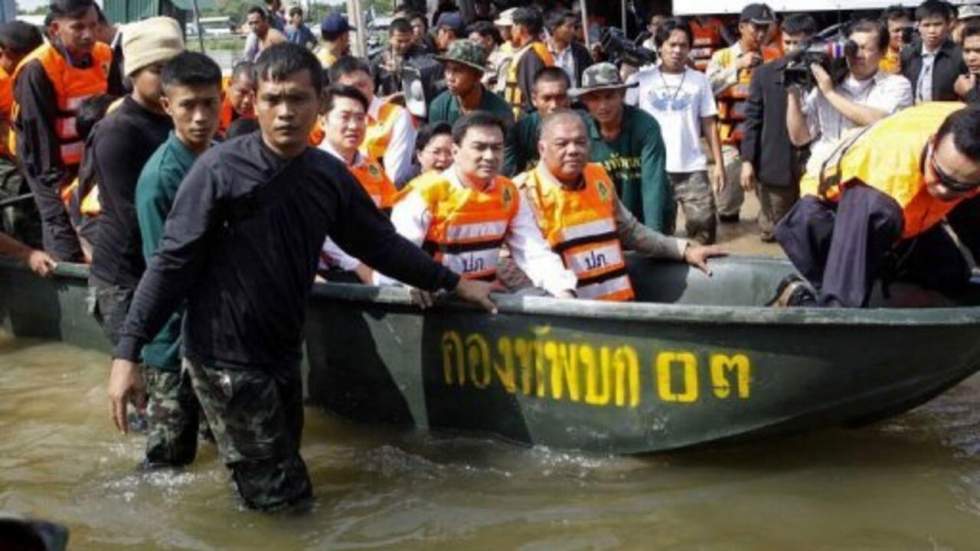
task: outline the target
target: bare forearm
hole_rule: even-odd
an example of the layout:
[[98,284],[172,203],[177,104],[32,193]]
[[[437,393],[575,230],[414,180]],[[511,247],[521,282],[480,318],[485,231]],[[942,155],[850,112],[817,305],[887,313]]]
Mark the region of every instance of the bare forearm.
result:
[[721,166],[724,164],[722,154],[721,144],[718,129],[717,120],[713,117],[706,117],[702,119],[702,131],[708,142],[713,160],[716,165]]
[[787,127],[789,138],[792,144],[797,147],[801,147],[809,143],[812,139],[806,122],[806,118],[802,111],[799,94],[792,91],[788,94],[787,101]]
[[0,255],[3,255],[15,258],[18,260],[26,262],[28,258],[33,250],[31,248],[17,240],[5,234],[0,233]]

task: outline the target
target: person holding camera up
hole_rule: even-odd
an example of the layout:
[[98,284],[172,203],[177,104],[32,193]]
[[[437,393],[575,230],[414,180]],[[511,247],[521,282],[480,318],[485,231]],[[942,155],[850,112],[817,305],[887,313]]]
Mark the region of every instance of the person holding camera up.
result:
[[870,125],[912,104],[912,91],[909,82],[901,76],[889,74],[879,70],[879,62],[889,42],[889,35],[884,22],[866,19],[857,21],[851,28],[845,49],[848,72],[841,80],[835,81],[826,68],[816,62],[810,65],[815,86],[804,94],[799,85],[790,87],[787,100],[787,124],[790,140],[797,148],[811,143],[811,156],[807,164],[807,173],[817,171],[835,145],[849,130]]
[[[782,54],[776,49],[763,47],[775,18],[771,8],[764,4],[749,4],[741,12],[738,25],[739,40],[730,47],[715,52],[705,71],[718,104],[719,130],[725,167],[726,182],[739,182],[741,166],[739,151],[742,134],[741,124],[744,119],[744,109],[753,72],[757,66],[777,58]],[[744,197],[743,189],[738,185],[729,185],[716,195],[719,220],[724,223],[737,222]]]

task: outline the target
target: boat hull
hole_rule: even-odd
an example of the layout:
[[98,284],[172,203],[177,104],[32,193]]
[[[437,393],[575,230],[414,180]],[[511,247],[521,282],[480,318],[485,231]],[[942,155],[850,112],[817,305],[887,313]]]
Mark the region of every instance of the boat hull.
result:
[[[626,454],[656,452],[717,442],[860,423],[896,414],[923,403],[980,369],[980,311],[978,307],[849,310],[839,309],[772,309],[761,306],[790,267],[786,262],[757,259],[733,259],[713,264],[715,275],[710,279],[681,265],[635,262],[630,265],[639,295],[669,303],[616,304],[531,297],[499,296],[500,315],[491,315],[448,301],[425,313],[414,307],[404,289],[338,284],[317,285],[311,298],[306,328],[308,401],[356,421],[486,434],[526,444],[589,452]],[[84,269],[44,281],[8,266],[0,270],[7,324],[16,335],[58,339],[78,345],[105,350],[105,338],[86,310]]]

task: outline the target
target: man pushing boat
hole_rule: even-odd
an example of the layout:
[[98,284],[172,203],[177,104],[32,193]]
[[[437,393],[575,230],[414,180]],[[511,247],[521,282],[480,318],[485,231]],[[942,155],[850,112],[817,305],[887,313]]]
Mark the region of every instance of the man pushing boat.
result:
[[488,283],[464,279],[401,238],[341,162],[325,152],[308,147],[307,140],[320,106],[323,76],[317,57],[298,45],[280,44],[265,49],[254,67],[258,86],[256,112],[261,130],[213,147],[196,161],[179,188],[159,246],[138,287],[114,352],[109,391],[113,421],[125,433],[128,400],[142,401],[144,387],[138,365],[140,349],[157,333],[178,305],[187,300],[183,332],[185,364],[193,385],[216,437],[221,458],[231,470],[239,492],[247,506],[264,510],[278,509],[307,501],[313,495],[310,480],[299,450],[303,421],[302,390],[300,371],[302,332],[306,305],[324,238],[328,236],[372,267],[425,290],[453,290],[461,297],[494,311]]

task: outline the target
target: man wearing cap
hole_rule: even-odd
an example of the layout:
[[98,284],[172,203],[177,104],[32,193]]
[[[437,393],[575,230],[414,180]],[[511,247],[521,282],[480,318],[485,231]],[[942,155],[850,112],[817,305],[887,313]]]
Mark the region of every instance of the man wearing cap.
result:
[[[706,73],[717,101],[720,137],[723,145],[722,151],[725,162],[725,181],[730,182],[740,182],[741,162],[739,152],[742,135],[741,127],[745,105],[754,68],[781,56],[779,50],[763,47],[768,33],[775,20],[772,10],[766,4],[749,4],[741,12],[739,22],[739,40],[730,47],[715,52],[707,66]],[[744,197],[744,191],[741,185],[727,185],[716,195],[718,216],[721,222],[737,222]]]
[[534,77],[541,68],[554,66],[554,60],[545,43],[539,39],[543,29],[543,20],[540,12],[533,8],[518,8],[513,14],[513,24],[510,34],[510,41],[514,53],[507,67],[504,82],[504,98],[511,106],[514,118],[518,120],[524,112],[531,109],[531,95]]
[[95,31],[98,21],[95,5],[91,0],[53,0],[50,6],[51,23],[48,27],[50,42],[36,49],[19,64],[13,74],[14,100],[11,115],[16,143],[10,146],[20,162],[41,216],[44,249],[59,261],[83,261],[82,250],[59,191],[74,179],[81,161],[83,144],[75,131],[75,118],[79,104],[87,97],[105,93],[112,55],[110,47],[95,40]]
[[452,42],[459,39],[465,39],[465,25],[461,16],[458,12],[447,12],[440,15],[435,27],[435,36],[434,45],[437,53],[442,53],[446,52]]
[[434,99],[429,107],[429,123],[442,122],[451,124],[464,115],[477,110],[488,112],[500,118],[509,127],[513,122],[510,106],[500,97],[486,89],[481,83],[481,78],[486,68],[486,52],[481,46],[466,39],[454,41],[444,55],[435,57],[446,65],[444,71],[447,89]]
[[350,43],[349,32],[356,29],[350,26],[346,18],[338,13],[331,13],[324,18],[321,23],[321,35],[322,43],[315,52],[323,68],[328,70],[337,59],[350,54]]
[[[410,113],[403,106],[391,101],[384,101],[374,93],[375,85],[368,63],[360,58],[345,56],[334,63],[329,72],[330,83],[355,87],[364,97],[368,103],[365,115],[366,128],[359,146],[361,153],[372,161],[381,165],[391,180],[399,187],[405,184],[413,174],[412,161],[416,132]],[[329,138],[330,129],[325,129]]]
[[121,105],[95,126],[88,142],[95,179],[98,183],[101,210],[93,256],[90,281],[96,298],[95,313],[111,343],[115,344],[135,288],[145,268],[140,233],[134,203],[135,191],[139,176],[147,160],[168,137],[173,128],[172,120],[166,113],[160,100],[163,93],[160,76],[163,65],[184,50],[183,34],[176,20],[166,17],[154,17],[129,25],[124,32],[123,47],[125,60],[124,71],[133,84],[133,91],[122,100]]
[[[29,187],[18,169],[15,158],[15,152],[8,147],[8,138],[12,130],[11,111],[13,104],[13,81],[11,76],[22,59],[43,44],[43,38],[37,27],[21,21],[14,21],[0,24],[0,200],[21,195],[29,192]],[[41,228],[36,206],[30,201],[23,201],[2,209],[3,230],[34,247],[41,247]]]
[[666,170],[666,152],[659,125],[652,116],[635,107],[625,104],[626,89],[635,85],[624,84],[615,65],[605,62],[591,66],[583,74],[583,86],[571,90],[571,95],[584,103],[589,111],[588,130],[592,162],[600,163],[612,178],[621,201],[637,219],[650,228],[665,234],[673,233],[675,213],[674,202]]

